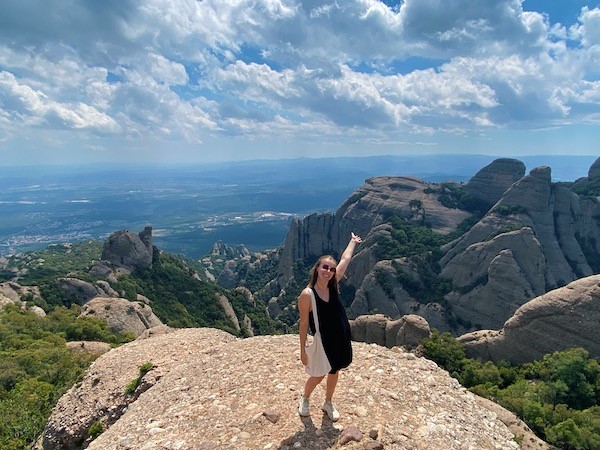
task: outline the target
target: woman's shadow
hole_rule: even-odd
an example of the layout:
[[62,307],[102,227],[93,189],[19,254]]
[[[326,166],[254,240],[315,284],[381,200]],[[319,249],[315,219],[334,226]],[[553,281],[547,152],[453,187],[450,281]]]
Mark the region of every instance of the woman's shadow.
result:
[[284,450],[293,447],[296,442],[301,442],[301,449],[318,450],[333,447],[335,444],[341,432],[333,426],[333,422],[324,413],[321,420],[321,426],[317,429],[311,417],[299,417],[305,428],[297,432],[282,441],[282,443],[278,446],[278,450]]

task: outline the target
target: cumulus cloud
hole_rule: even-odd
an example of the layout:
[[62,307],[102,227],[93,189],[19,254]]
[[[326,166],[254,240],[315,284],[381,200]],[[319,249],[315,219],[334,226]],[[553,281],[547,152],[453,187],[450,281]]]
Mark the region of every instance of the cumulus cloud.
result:
[[378,0],[168,0],[87,2],[22,0],[5,7],[0,19],[0,121],[8,125],[4,140],[36,128],[82,131],[125,138],[167,139],[201,142],[207,136],[233,135],[258,136],[363,136],[378,139],[385,134],[391,141],[406,133],[473,130],[515,126],[521,128],[599,120],[600,8],[583,8],[576,25],[551,23],[547,15],[523,9],[521,0],[447,0],[441,8],[438,0],[406,0],[393,8]]

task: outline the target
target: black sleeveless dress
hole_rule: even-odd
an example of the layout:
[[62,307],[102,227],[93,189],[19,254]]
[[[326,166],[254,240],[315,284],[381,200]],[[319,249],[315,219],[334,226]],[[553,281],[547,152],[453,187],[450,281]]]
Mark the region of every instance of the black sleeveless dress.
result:
[[[348,367],[352,361],[352,354],[350,326],[343,306],[339,298],[339,295],[335,288],[329,287],[329,303],[321,299],[314,288],[313,291],[316,301],[320,332],[324,349],[332,368],[329,373],[334,374],[339,370]],[[309,317],[309,323],[312,334],[315,334],[314,317],[311,310]]]

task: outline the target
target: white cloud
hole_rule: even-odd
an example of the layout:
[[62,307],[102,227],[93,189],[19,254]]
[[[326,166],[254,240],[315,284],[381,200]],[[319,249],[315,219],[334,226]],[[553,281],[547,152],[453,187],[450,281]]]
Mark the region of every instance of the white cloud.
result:
[[0,72],[0,100],[4,115],[12,117],[14,122],[19,122],[25,125],[39,125],[60,128],[87,129],[97,133],[113,133],[118,131],[119,127],[115,120],[93,107],[82,103],[62,103],[54,101],[42,92],[22,84],[11,74],[7,72]]
[[273,136],[330,139],[346,136],[393,140],[410,133],[458,132],[515,126],[520,128],[597,120],[599,107],[600,45],[600,8],[583,8],[578,23],[567,30],[561,23],[550,23],[548,15],[523,10],[521,0],[448,0],[441,5],[438,0],[407,0],[394,9],[377,0],[170,0],[83,2],[46,1],[41,6],[32,0],[11,4],[0,19],[0,123],[7,125],[2,140],[28,135],[31,128],[66,130],[129,138],[182,140],[194,143],[216,135]]

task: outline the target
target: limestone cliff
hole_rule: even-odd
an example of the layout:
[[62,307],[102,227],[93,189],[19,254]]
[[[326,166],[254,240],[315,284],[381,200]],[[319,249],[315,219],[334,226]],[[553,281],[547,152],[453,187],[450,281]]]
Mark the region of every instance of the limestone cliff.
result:
[[[375,345],[354,343],[354,363],[341,374],[335,398],[341,417],[339,422],[331,423],[319,409],[325,392],[318,386],[311,399],[311,417],[300,418],[297,413],[297,404],[306,376],[299,360],[298,339],[295,335],[266,336],[238,339],[224,332],[213,329],[184,329],[146,339],[140,339],[104,354],[91,367],[82,381],[67,392],[56,405],[40,440],[40,448],[66,450],[86,447],[91,450],[162,449],[306,449],[319,450],[326,448],[363,449],[367,448],[447,450],[460,449],[519,449],[513,435],[501,420],[434,363],[398,349],[391,350]],[[127,386],[140,375],[140,366],[149,362],[153,366],[141,379],[138,387],[130,394],[125,393]],[[91,443],[87,432],[93,424],[100,424],[104,431]]]

